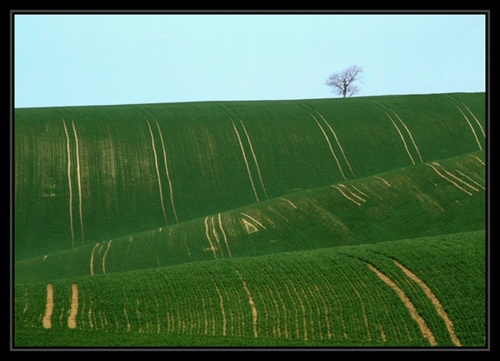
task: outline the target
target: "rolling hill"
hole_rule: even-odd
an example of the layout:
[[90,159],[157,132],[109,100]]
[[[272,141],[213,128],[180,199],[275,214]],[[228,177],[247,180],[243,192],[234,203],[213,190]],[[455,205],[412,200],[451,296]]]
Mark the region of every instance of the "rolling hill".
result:
[[486,345],[486,122],[484,93],[441,94],[306,100],[146,104],[113,106],[15,109],[14,148],[14,303],[15,345],[22,346],[241,346],[479,347]]

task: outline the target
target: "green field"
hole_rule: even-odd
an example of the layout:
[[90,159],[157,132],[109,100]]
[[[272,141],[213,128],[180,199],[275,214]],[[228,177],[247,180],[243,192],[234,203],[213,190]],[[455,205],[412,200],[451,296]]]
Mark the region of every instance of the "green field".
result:
[[366,97],[343,99],[152,104],[111,106],[14,109],[14,347],[70,346],[261,347],[487,347],[486,121],[484,92],[443,94]]

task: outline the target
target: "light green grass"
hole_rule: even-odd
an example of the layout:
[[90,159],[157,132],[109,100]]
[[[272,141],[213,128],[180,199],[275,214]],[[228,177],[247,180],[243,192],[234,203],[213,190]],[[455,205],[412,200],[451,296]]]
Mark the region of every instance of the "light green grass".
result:
[[[16,285],[16,346],[36,346],[45,341],[47,346],[201,346],[243,346],[295,346],[299,345],[324,346],[405,346],[428,347],[430,343],[397,293],[377,276],[368,265],[374,267],[397,283],[414,305],[433,334],[437,347],[455,347],[443,319],[423,290],[394,264],[394,259],[412,271],[438,298],[449,319],[462,347],[485,346],[485,233],[478,231],[445,236],[396,241],[367,245],[350,246],[227,260],[199,262],[156,269],[53,281],[54,305],[52,330],[44,330],[41,323],[46,309],[45,283],[29,283]],[[67,324],[70,307],[72,283],[78,285],[79,312],[76,318],[77,329],[69,330]],[[64,336],[47,341],[49,336],[63,332]],[[137,335],[136,341],[129,343],[133,335]]]

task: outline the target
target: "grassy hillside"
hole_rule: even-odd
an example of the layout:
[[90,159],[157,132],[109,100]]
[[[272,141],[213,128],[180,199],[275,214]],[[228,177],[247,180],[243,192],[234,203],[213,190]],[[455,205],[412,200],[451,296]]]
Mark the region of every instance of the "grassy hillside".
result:
[[353,181],[337,183],[215,214],[171,226],[157,228],[78,247],[74,249],[47,254],[19,261],[16,268],[16,279],[20,282],[99,274],[165,266],[195,261],[260,255],[288,251],[297,251],[335,246],[382,242],[413,237],[444,234],[483,229],[485,220],[484,153],[475,152],[438,162],[422,164]]
[[321,186],[358,179],[401,168],[482,150],[485,146],[484,93],[471,94],[396,96],[294,101],[224,102],[23,109],[15,109],[14,175],[15,217],[16,257],[21,259],[76,247],[154,228],[168,226]]
[[217,346],[230,344],[252,346],[300,345],[315,346],[367,346],[462,347],[485,346],[485,235],[483,231],[444,236],[387,242],[371,245],[348,246],[289,253],[201,262],[149,270],[56,280],[50,283],[26,283],[15,287],[17,345],[74,346],[146,345],[151,346]]
[[222,102],[15,109],[14,130],[14,346],[186,346],[483,347],[487,345],[486,282],[486,118],[484,93],[442,94],[283,101]]

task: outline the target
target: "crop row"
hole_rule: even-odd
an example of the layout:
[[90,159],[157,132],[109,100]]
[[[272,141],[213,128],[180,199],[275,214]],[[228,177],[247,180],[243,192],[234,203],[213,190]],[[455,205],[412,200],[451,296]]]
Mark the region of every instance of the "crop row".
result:
[[[155,334],[198,335],[311,341],[354,342],[370,342],[374,344],[402,344],[424,346],[457,346],[480,343],[482,309],[468,308],[459,310],[473,294],[468,292],[484,292],[481,253],[468,254],[469,268],[463,269],[463,257],[456,258],[462,251],[471,248],[468,243],[481,244],[481,235],[473,234],[469,243],[449,238],[406,242],[406,249],[400,252],[403,241],[386,243],[374,253],[374,245],[266,256],[189,264],[174,267],[55,281],[50,283],[26,284],[15,286],[16,328],[71,328],[83,331],[134,332]],[[442,274],[436,271],[460,272],[464,278],[471,277],[464,283],[476,285],[476,289],[460,289],[461,279],[450,279],[446,272]],[[419,257],[420,253],[432,253],[434,273],[427,273],[428,257]],[[464,336],[462,323],[474,328],[473,336]],[[409,267],[403,263],[408,252],[413,252]],[[394,254],[403,255],[399,260]]]

